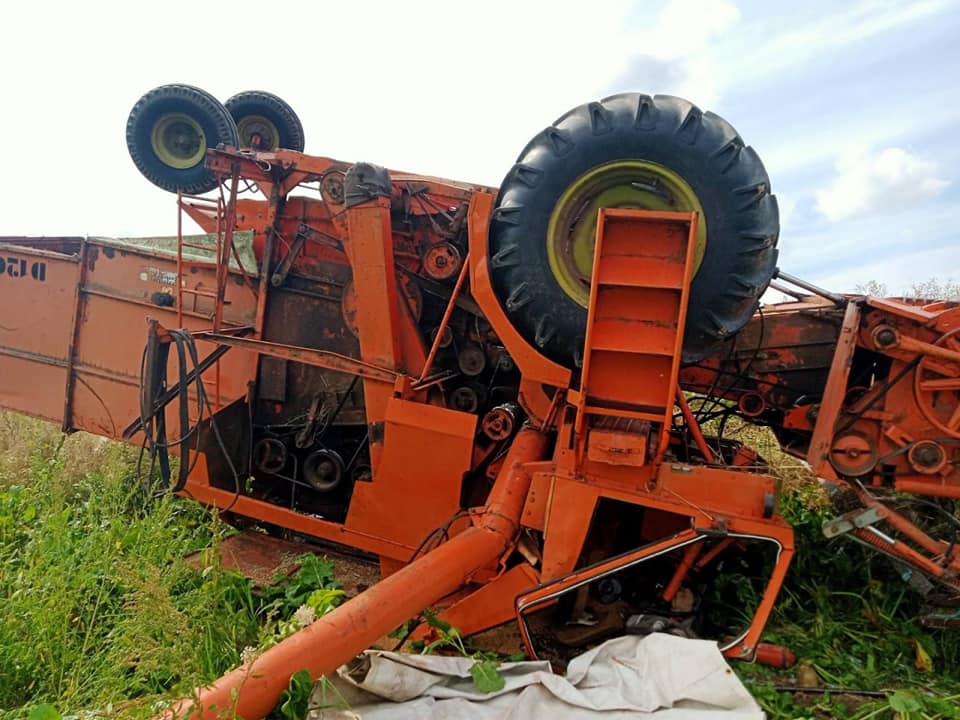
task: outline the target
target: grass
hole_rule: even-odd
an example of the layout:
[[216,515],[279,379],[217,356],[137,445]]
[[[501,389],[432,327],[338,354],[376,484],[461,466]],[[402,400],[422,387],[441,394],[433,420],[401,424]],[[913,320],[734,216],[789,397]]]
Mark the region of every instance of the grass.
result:
[[[39,720],[64,716],[139,718],[151,716],[158,704],[180,696],[238,664],[254,648],[265,648],[296,629],[305,605],[311,616],[324,613],[340,601],[330,562],[309,560],[295,579],[266,592],[255,592],[247,580],[218,566],[215,546],[230,530],[213,515],[191,501],[167,497],[150,499],[133,479],[134,450],[80,434],[64,438],[53,426],[0,412],[0,717]],[[798,695],[773,689],[773,685],[791,682],[797,670],[775,672],[761,666],[740,663],[733,665],[771,718],[859,718],[960,718],[960,642],[955,633],[924,630],[917,621],[921,599],[906,587],[888,561],[850,542],[822,538],[821,523],[830,514],[828,498],[802,463],[780,452],[769,431],[729,423],[725,435],[739,436],[769,460],[783,484],[781,511],[796,528],[798,552],[764,639],[789,646],[823,684],[889,692],[884,700],[826,693],[803,703]],[[277,710],[278,717],[296,717],[291,708],[303,702],[302,692]],[[207,550],[200,568],[191,567],[182,558],[195,550]]]
[[[191,501],[171,497],[151,498],[133,478],[134,450],[81,434],[64,439],[56,430],[39,422],[0,414],[0,717],[42,717],[51,707],[64,714],[94,711],[95,716],[129,718],[150,717],[159,703],[171,700],[239,665],[244,648],[266,647],[295,629],[294,610],[306,603],[319,615],[339,602],[331,563],[318,559],[306,563],[294,579],[264,593],[256,593],[248,580],[219,566],[215,547],[228,529],[217,517]],[[203,549],[201,567],[191,567],[184,556]]]
[[775,690],[772,686],[793,683],[797,669],[784,672],[740,662],[733,666],[772,719],[829,718],[885,719],[960,718],[960,632],[925,630],[919,623],[923,598],[909,588],[888,559],[850,540],[827,540],[822,533],[823,522],[833,516],[829,497],[805,464],[781,451],[771,431],[733,419],[724,436],[739,439],[762,455],[781,482],[780,513],[794,526],[797,551],[763,640],[787,646],[798,656],[798,665],[814,671],[822,685],[886,692],[886,698],[876,699],[841,693],[808,696],[806,705],[794,693]]

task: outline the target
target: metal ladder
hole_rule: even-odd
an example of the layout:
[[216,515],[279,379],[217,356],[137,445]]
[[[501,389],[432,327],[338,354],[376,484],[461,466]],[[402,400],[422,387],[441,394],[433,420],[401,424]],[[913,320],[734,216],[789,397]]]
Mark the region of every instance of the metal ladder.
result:
[[667,435],[672,424],[697,230],[698,214],[617,209],[603,209],[599,211],[587,324],[579,392],[573,398],[577,413],[573,432],[581,439],[592,426],[627,430],[638,421],[659,424],[659,436],[654,463],[659,464],[667,445]]
[[[236,217],[236,200],[237,182],[231,182],[230,199],[225,198],[221,184],[219,197],[213,198],[177,193],[176,311],[178,328],[185,328],[185,312],[196,318],[199,298],[210,298],[213,302],[213,309],[209,316],[211,327],[206,329],[216,332],[222,329],[231,253],[236,254],[233,242]],[[183,235],[183,218],[186,204],[216,219],[213,247],[187,242]],[[215,411],[221,410],[221,370],[219,358],[211,369],[213,378],[204,378],[204,384]],[[215,288],[211,289],[187,286],[187,275],[192,268],[205,268],[215,270]],[[213,254],[214,260],[197,260],[184,255],[184,249],[198,250],[205,254]],[[187,298],[192,298],[192,307],[186,307]]]

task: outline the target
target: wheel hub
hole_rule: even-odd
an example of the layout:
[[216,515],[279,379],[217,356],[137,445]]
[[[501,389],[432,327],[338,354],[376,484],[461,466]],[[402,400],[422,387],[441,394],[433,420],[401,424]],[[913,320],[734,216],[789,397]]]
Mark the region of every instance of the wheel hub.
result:
[[207,145],[205,133],[197,121],[183,113],[167,113],[158,119],[151,133],[151,146],[156,157],[167,166],[177,169],[186,169],[196,165],[203,160]]
[[265,117],[257,115],[250,115],[241,119],[238,123],[238,133],[241,147],[247,147],[264,151],[272,151],[280,147],[279,131],[276,125]]
[[562,289],[582,307],[588,306],[598,211],[602,208],[617,208],[683,212],[697,211],[700,215],[694,254],[694,272],[698,271],[705,250],[707,229],[703,210],[691,187],[675,172],[657,163],[635,160],[622,160],[600,165],[588,171],[575,180],[560,197],[550,218],[547,235],[547,252],[552,274]]

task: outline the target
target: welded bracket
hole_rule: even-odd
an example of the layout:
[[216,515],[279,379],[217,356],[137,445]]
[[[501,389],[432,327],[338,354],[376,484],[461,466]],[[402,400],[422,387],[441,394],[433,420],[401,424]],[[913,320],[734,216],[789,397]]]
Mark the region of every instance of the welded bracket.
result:
[[874,524],[884,519],[885,515],[879,508],[868,508],[851,511],[839,517],[824,523],[822,529],[824,535],[828,538],[833,538],[852,531],[858,528],[864,528]]

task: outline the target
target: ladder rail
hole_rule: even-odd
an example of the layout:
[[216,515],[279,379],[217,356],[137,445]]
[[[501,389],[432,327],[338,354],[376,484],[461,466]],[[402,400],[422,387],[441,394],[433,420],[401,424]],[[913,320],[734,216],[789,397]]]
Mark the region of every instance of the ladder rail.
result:
[[698,213],[657,212],[607,208],[599,210],[579,392],[571,393],[577,410],[573,428],[582,458],[591,418],[631,418],[657,425],[658,441],[653,462],[656,466],[662,461],[671,428],[693,266]]

